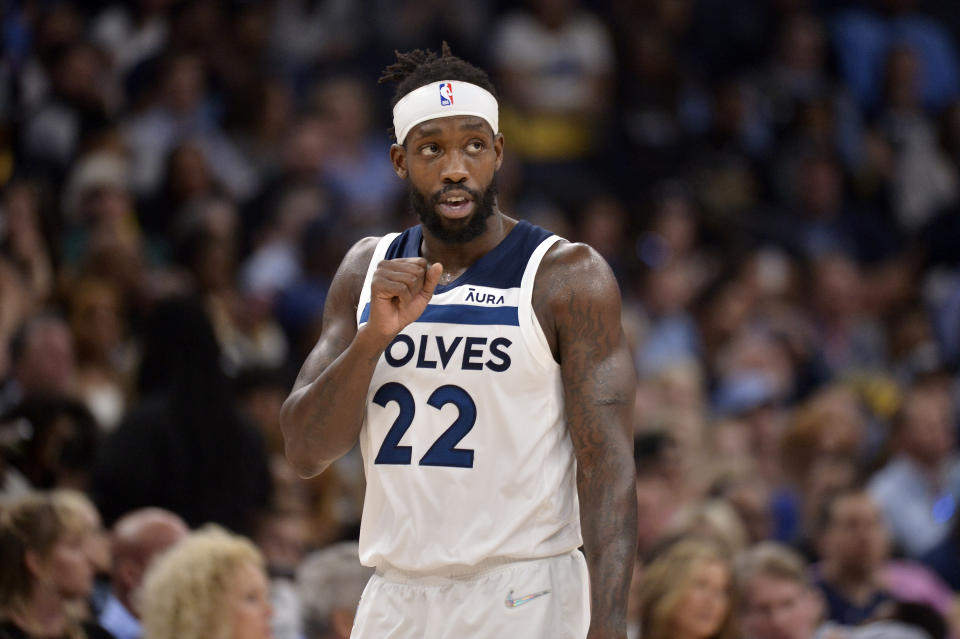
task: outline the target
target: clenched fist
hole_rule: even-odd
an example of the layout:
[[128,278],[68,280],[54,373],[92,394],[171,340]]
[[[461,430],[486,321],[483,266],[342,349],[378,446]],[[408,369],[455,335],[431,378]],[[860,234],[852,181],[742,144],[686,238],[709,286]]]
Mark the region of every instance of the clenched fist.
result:
[[405,327],[414,321],[422,314],[433,294],[444,268],[439,262],[429,266],[424,258],[401,258],[380,261],[373,275],[371,286],[370,314],[365,329],[374,333],[386,345]]

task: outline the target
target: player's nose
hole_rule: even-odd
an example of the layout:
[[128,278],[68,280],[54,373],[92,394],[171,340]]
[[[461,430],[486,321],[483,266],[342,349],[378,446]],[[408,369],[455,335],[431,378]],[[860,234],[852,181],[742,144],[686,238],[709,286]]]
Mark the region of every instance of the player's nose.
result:
[[441,168],[441,178],[444,182],[451,183],[459,183],[465,181],[469,176],[465,157],[463,153],[459,151],[455,151],[445,154]]

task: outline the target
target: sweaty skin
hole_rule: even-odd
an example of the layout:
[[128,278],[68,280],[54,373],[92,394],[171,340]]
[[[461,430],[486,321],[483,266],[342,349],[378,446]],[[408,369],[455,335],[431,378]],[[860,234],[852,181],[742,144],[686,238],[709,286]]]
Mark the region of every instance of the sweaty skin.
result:
[[[532,303],[561,372],[567,421],[578,464],[577,478],[584,549],[591,583],[591,621],[588,639],[626,638],[626,604],[636,540],[636,509],[631,418],[636,375],[621,327],[619,290],[609,266],[590,246],[560,241],[547,252],[536,276]],[[517,222],[496,210],[481,235],[463,244],[445,244],[423,227],[422,257],[384,260],[377,265],[371,285],[371,308],[368,322],[357,330],[356,315],[362,284],[378,238],[361,239],[346,255],[332,282],[324,311],[321,337],[307,359],[280,414],[287,458],[302,477],[314,477],[351,449],[359,438],[369,384],[378,360],[393,338],[424,311],[439,281],[455,278],[505,237]],[[428,121],[411,130],[405,146],[394,145],[390,152],[396,173],[426,196],[460,184],[478,193],[489,185],[502,160],[503,138],[477,117],[459,116]],[[437,206],[443,224],[450,229],[462,228],[477,209],[473,201],[465,209]]]

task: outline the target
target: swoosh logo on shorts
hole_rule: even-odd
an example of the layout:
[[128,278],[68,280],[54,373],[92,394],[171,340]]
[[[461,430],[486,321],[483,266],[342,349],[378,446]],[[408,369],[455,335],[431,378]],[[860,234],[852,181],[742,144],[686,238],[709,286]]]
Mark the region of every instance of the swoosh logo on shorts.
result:
[[515,590],[511,589],[505,599],[505,605],[509,608],[515,608],[544,595],[550,594],[550,590],[546,590],[530,594],[516,598],[512,597]]

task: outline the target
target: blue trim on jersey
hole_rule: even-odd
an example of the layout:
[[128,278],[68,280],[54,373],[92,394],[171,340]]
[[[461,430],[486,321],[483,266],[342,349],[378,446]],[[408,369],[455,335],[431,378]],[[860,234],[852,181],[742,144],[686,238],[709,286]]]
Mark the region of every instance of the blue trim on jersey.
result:
[[[521,220],[499,244],[469,267],[461,276],[449,284],[437,287],[435,292],[441,293],[465,284],[504,289],[515,288],[521,285],[522,277],[530,257],[538,245],[553,233]],[[405,230],[393,241],[386,252],[385,259],[392,259],[402,257],[419,257],[422,238],[422,227],[418,225]]]
[[[467,325],[498,325],[519,326],[517,306],[485,307],[470,305],[449,304],[447,305],[428,305],[424,311],[414,323],[441,323]],[[369,320],[370,306],[367,302],[361,315],[360,324],[365,323]]]

